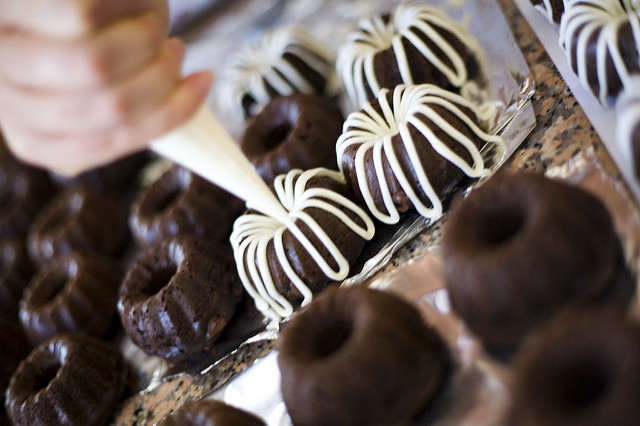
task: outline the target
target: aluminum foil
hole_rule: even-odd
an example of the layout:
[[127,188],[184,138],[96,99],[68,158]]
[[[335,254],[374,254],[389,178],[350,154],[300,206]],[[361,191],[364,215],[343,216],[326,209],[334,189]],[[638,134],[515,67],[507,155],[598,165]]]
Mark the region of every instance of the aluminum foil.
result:
[[[273,359],[279,324],[264,322],[254,318],[245,329],[256,327],[251,335],[233,345],[226,345],[206,366],[192,366],[181,372],[174,371],[161,360],[145,356],[124,336],[122,346],[129,360],[137,371],[142,390],[124,401],[115,417],[114,424],[152,424],[187,402],[207,397],[227,399],[238,407],[250,402],[262,401],[262,406],[246,407],[272,424],[289,424],[288,418],[279,397],[278,376]],[[387,12],[398,4],[398,0],[371,1],[367,0],[239,0],[225,3],[206,23],[183,35],[188,43],[185,72],[211,68],[219,77],[216,88],[224,87],[224,67],[229,57],[240,45],[260,36],[265,29],[286,24],[300,24],[336,50],[348,32],[355,29],[358,19]],[[528,135],[535,125],[535,117],[529,100],[535,89],[534,81],[500,8],[494,0],[432,0],[431,3],[446,10],[452,18],[460,22],[476,37],[483,49],[483,61],[487,84],[478,93],[480,101],[492,103],[497,112],[491,124],[492,133],[501,134],[507,145],[504,157],[490,159],[492,172],[498,169]],[[343,285],[363,285],[380,276],[382,268],[406,265],[416,265],[415,258],[428,259],[439,234],[439,222],[409,215],[398,226],[384,229],[369,246],[355,272]],[[237,138],[245,125],[226,113],[219,100],[220,92],[214,89],[208,103],[230,133]],[[442,294],[438,282],[421,277],[415,289],[396,290],[422,306],[422,296]],[[459,378],[459,387],[468,388],[470,382],[486,380],[479,372]],[[485,401],[489,406],[497,403],[496,392],[474,395],[474,401]],[[455,397],[457,404],[471,404]],[[246,368],[264,357],[254,368]]]

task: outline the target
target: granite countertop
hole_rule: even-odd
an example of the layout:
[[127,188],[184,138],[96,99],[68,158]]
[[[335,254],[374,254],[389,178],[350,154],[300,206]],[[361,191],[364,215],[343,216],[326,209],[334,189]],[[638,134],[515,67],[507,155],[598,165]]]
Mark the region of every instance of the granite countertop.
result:
[[564,164],[577,154],[592,147],[598,161],[607,172],[621,180],[619,172],[598,135],[557,70],[553,62],[538,39],[535,33],[512,0],[496,0],[503,10],[517,43],[521,50],[536,82],[536,94],[531,98],[537,121],[536,127],[506,164],[507,168],[515,170],[530,170],[543,171],[551,166]]

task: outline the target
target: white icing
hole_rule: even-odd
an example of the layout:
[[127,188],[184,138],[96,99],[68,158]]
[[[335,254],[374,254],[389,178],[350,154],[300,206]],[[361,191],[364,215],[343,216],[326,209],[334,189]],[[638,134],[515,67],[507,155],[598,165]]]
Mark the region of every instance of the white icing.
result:
[[[640,45],[640,11],[636,3],[629,0],[577,0],[565,3],[566,9],[561,20],[559,31],[560,44],[583,86],[590,89],[588,66],[591,59],[588,55],[590,39],[597,33],[595,53],[596,77],[599,91],[595,95],[603,105],[608,105],[608,98],[613,94],[608,91],[608,80],[615,77],[607,75],[607,57],[611,57],[617,75],[625,87],[630,77],[630,71],[625,65],[620,47],[619,28],[627,23],[631,25],[633,39],[627,42],[638,49]],[[576,41],[575,64],[572,58],[572,43]]]
[[[545,16],[548,20],[550,22],[553,24],[557,24],[557,23],[554,19],[553,12],[553,8],[552,4],[553,0],[543,0],[543,2],[534,6],[535,10],[536,9]],[[564,5],[565,1],[561,0]]]
[[297,56],[312,69],[327,79],[327,85],[323,94],[329,94],[334,88],[335,75],[333,54],[322,44],[300,27],[280,27],[264,33],[262,37],[254,43],[248,44],[238,51],[229,68],[228,93],[223,100],[236,116],[244,116],[241,102],[245,95],[249,95],[257,102],[250,114],[255,114],[271,100],[271,96],[268,91],[269,85],[280,95],[287,95],[295,93],[313,94],[317,92],[304,75],[288,61],[283,58],[283,54],[287,52]]
[[[484,162],[480,150],[475,146],[474,141],[455,129],[453,125],[438,114],[432,107],[436,105],[445,109],[459,119],[457,124],[467,128],[478,138],[497,147],[503,151],[504,143],[500,137],[488,134],[461,110],[460,106],[466,107],[477,113],[477,109],[472,103],[461,96],[434,86],[425,84],[414,86],[397,86],[393,92],[390,104],[387,95],[389,89],[383,89],[377,98],[383,113],[377,113],[370,103],[365,104],[364,110],[348,115],[344,125],[344,131],[337,141],[337,156],[342,171],[344,166],[341,160],[348,147],[357,146],[354,166],[360,191],[371,214],[383,223],[391,224],[399,222],[400,215],[392,199],[391,191],[387,184],[383,169],[383,156],[387,160],[394,175],[418,212],[428,218],[437,218],[442,215],[443,207],[429,180],[429,170],[425,170],[418,157],[416,142],[409,134],[409,125],[417,128],[435,151],[471,178],[477,178],[486,173]],[[412,186],[392,148],[392,137],[401,134],[403,144],[419,182],[419,188]],[[472,164],[468,164],[465,160],[456,154],[426,126],[419,116],[424,116],[466,150],[472,159]],[[376,205],[367,178],[378,183],[386,211],[381,211]],[[365,157],[370,151],[373,157],[373,170],[366,170],[365,165]],[[415,191],[420,189],[430,202],[431,206],[425,205]]]
[[[256,307],[267,316],[279,320],[293,314],[293,306],[275,287],[273,275],[267,263],[267,244],[273,242],[278,261],[293,286],[298,289],[303,296],[302,307],[311,301],[313,296],[303,277],[297,275],[285,253],[283,235],[286,230],[290,231],[306,250],[311,258],[329,279],[336,281],[345,280],[350,269],[348,261],[328,235],[306,211],[310,208],[319,208],[341,220],[350,230],[365,240],[369,240],[373,237],[375,230],[373,222],[366,212],[352,201],[333,191],[323,188],[307,188],[308,181],[315,176],[327,176],[341,183],[346,183],[342,173],[322,168],[306,171],[294,170],[285,175],[278,176],[274,181],[274,188],[278,198],[288,213],[288,220],[283,222],[275,218],[258,214],[245,214],[237,219],[230,239],[233,249],[239,274],[246,291],[254,299]],[[333,269],[328,259],[323,258],[300,229],[298,222],[303,222],[328,250],[330,258],[339,266]],[[357,222],[349,218],[345,211],[353,212],[358,218]]]
[[246,202],[252,208],[276,217],[286,218],[287,214],[261,177],[257,173],[253,166],[224,128],[208,108],[204,105],[191,119],[181,126],[156,139],[151,142],[151,149],[157,153],[189,169],[197,174],[232,193]]
[[639,128],[640,122],[640,76],[636,76],[630,79],[624,91],[619,98],[616,104],[616,142],[620,151],[623,160],[631,170],[635,170],[638,165],[634,164],[633,148],[631,144],[634,137],[634,133]]
[[[349,98],[354,104],[361,108],[367,100],[367,85],[375,97],[382,90],[374,69],[374,58],[377,53],[392,47],[403,84],[422,83],[414,81],[405,50],[402,45],[402,38],[406,39],[438,70],[443,74],[454,87],[461,87],[468,79],[468,72],[464,61],[459,52],[455,50],[451,42],[442,36],[439,29],[444,29],[475,53],[479,50],[477,43],[460,25],[448,17],[444,11],[423,3],[402,3],[393,11],[387,24],[380,16],[359,22],[360,30],[349,34],[345,43],[338,51],[336,66],[338,74],[342,80]],[[445,57],[438,56],[419,36],[426,37],[438,46]]]

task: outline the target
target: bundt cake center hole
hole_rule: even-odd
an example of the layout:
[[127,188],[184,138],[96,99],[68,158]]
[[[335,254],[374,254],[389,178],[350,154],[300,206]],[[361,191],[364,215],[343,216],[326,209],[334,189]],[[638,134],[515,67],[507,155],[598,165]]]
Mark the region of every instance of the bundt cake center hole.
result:
[[501,211],[487,212],[477,228],[479,241],[483,246],[496,246],[506,242],[518,234],[525,222],[525,217],[523,213],[519,211],[511,210],[506,211],[500,210]]
[[274,149],[280,145],[285,141],[292,130],[292,126],[288,121],[283,123],[279,124],[271,129],[270,130],[267,135],[264,142],[264,148],[266,151],[270,151]]
[[165,265],[152,271],[150,278],[146,284],[142,289],[142,293],[148,296],[152,296],[156,294],[164,287],[168,284],[171,279],[177,272],[177,265],[174,263],[169,263]]
[[557,376],[557,384],[549,396],[565,406],[578,408],[590,405],[599,399],[604,393],[608,385],[608,381],[606,373],[600,368],[596,366],[586,365],[576,365]]
[[314,341],[317,343],[312,347],[313,355],[317,358],[325,358],[337,352],[350,338],[352,331],[352,325],[347,321],[334,320],[334,322],[326,327],[322,327],[318,332]]
[[35,382],[36,389],[34,390],[38,391],[47,387],[52,380],[56,377],[58,372],[61,367],[59,363],[55,363],[37,372],[35,379],[36,383]]

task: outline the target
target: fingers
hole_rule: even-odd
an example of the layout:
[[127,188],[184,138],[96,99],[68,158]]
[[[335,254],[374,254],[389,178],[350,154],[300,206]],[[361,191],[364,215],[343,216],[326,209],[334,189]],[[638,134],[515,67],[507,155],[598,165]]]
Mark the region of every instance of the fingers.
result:
[[84,37],[94,32],[103,25],[121,17],[148,12],[157,6],[157,0],[59,0],[55,1],[47,0],[1,0],[0,5],[0,26],[10,28],[16,28],[44,36],[69,39]]
[[52,169],[68,175],[74,175],[88,169],[102,165],[130,153],[146,148],[152,139],[160,136],[190,118],[203,103],[212,84],[212,75],[204,71],[182,79],[177,87],[165,101],[136,122],[131,124],[124,123],[103,132],[95,132],[72,134],[44,134],[37,130],[21,126],[13,121],[3,119],[2,125],[8,144],[16,156],[32,164]]
[[[149,111],[155,108],[166,100],[179,84],[181,79],[181,64],[184,54],[184,44],[174,40],[166,40],[156,60],[124,81],[111,87],[99,87],[88,90],[77,91],[60,90],[48,91],[29,89],[13,85],[0,85],[0,112],[9,119],[16,121],[27,121],[23,125],[36,127],[43,133],[54,134],[64,132],[68,133],[85,132],[94,129],[109,129],[121,123],[131,123],[137,121]],[[11,105],[11,108],[2,109],[2,104]],[[33,120],[34,114],[38,116],[37,121]]]
[[0,73],[0,77],[13,84],[41,90],[64,89],[76,90],[109,84],[122,78],[138,69],[154,59],[164,38],[161,21],[152,14],[145,14],[130,19],[122,20],[106,28],[94,37],[82,41],[72,42],[58,40],[15,31],[6,30],[0,34]]

